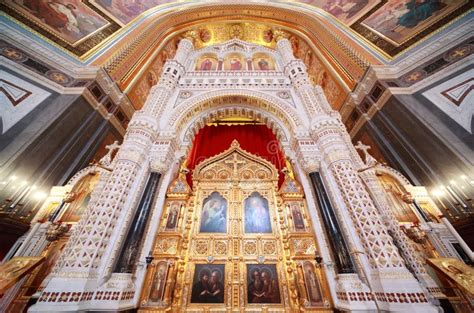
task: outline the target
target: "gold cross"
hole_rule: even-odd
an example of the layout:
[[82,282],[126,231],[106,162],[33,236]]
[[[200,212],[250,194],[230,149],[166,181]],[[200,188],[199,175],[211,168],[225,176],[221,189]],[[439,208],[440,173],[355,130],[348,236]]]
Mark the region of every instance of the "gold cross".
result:
[[409,81],[415,81],[419,79],[422,75],[420,72],[417,72],[410,74],[408,78]]
[[238,154],[239,153],[235,152],[233,154],[233,160],[227,160],[223,163],[230,164],[233,166],[233,175],[234,177],[238,177],[238,168],[239,164],[244,164],[247,162],[238,159]]
[[451,53],[451,56],[454,57],[464,56],[466,52],[464,49],[459,49],[461,50],[456,50]]

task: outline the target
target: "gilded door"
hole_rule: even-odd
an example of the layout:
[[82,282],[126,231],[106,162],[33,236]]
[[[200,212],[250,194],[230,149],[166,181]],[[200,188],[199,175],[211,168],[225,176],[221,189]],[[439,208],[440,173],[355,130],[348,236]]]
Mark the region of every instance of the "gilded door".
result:
[[154,260],[148,271],[146,284],[142,292],[141,309],[145,311],[208,312],[284,312],[299,311],[303,308],[309,311],[330,311],[329,295],[322,272],[315,265],[313,260],[316,245],[307,214],[302,190],[298,183],[288,175],[282,188],[278,190],[278,172],[272,164],[241,149],[235,141],[228,150],[199,164],[193,172],[193,193],[188,187],[183,173],[171,184],[153,252]]

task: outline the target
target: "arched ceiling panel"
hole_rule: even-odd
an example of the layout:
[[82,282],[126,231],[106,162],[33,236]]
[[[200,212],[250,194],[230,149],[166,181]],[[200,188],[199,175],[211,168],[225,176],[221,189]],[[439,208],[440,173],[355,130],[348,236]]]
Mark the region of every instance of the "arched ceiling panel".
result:
[[[393,56],[424,39],[428,35],[448,24],[472,8],[474,3],[467,0],[423,0],[311,0],[293,1],[281,0],[279,1],[249,1],[246,6],[263,5],[277,11],[283,8],[312,14],[314,19],[326,19],[342,28],[344,32],[353,34],[372,48],[378,48],[389,56]],[[62,1],[32,0],[17,1],[13,0],[6,0],[0,3],[0,9],[35,32],[78,56],[83,56],[98,46],[110,40],[110,36],[125,32],[146,22],[147,19],[154,18],[158,15],[204,5],[218,6],[223,4],[238,3],[233,1],[182,1],[146,0],[139,1],[117,0],[66,0]]]

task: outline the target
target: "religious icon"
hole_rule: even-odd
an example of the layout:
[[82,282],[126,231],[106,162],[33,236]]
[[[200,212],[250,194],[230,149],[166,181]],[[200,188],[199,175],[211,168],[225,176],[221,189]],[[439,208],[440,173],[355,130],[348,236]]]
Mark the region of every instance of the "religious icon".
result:
[[224,288],[225,280],[225,265],[221,264],[196,264],[195,269],[191,298],[191,303],[224,303],[224,296],[225,292]]
[[268,303],[281,303],[279,288],[278,277],[275,264],[261,265],[255,265],[247,264],[247,298],[249,304]]
[[308,301],[313,305],[318,304],[322,304],[322,295],[320,285],[317,277],[314,270],[314,265],[309,262],[306,262],[303,267],[304,273],[304,279],[306,287],[308,297]]
[[230,70],[241,70],[242,68],[242,63],[236,58],[232,58],[230,62]]
[[146,77],[148,85],[150,88],[155,85],[157,84],[158,80],[155,73],[153,71],[149,71]]
[[263,38],[265,42],[270,43],[273,39],[274,35],[272,29],[268,29],[263,32]]
[[262,58],[258,61],[258,63],[259,69],[262,70],[269,70],[269,64],[267,60]]
[[431,258],[427,260],[429,264],[439,271],[440,271],[445,275],[460,288],[464,290],[474,296],[474,269],[468,265],[457,259],[453,258]]
[[227,201],[217,192],[213,192],[209,197],[204,200],[203,205],[201,216],[200,232],[225,233],[227,228]]
[[208,58],[207,58],[201,63],[200,68],[200,70],[205,71],[210,71],[212,68],[212,63],[210,59]]
[[207,42],[211,39],[211,34],[209,30],[204,28],[199,30],[199,38],[200,38],[202,42],[206,43]]
[[304,231],[305,229],[304,220],[299,206],[298,203],[293,203],[291,206],[291,212],[293,220],[294,227],[296,231]]
[[245,218],[245,233],[272,233],[270,216],[269,212],[268,201],[264,198],[258,193],[254,192],[246,199],[244,204]]
[[160,261],[156,266],[155,272],[153,278],[149,296],[149,300],[153,302],[158,302],[162,300],[164,292],[166,281],[167,276],[168,266],[167,262],[163,261]]
[[180,207],[179,203],[173,202],[170,207],[168,215],[165,229],[168,230],[174,230],[177,226],[177,224],[179,216]]
[[252,64],[254,69],[263,71],[274,70],[275,68],[274,62],[272,58],[267,55],[263,53],[257,53],[252,56]]

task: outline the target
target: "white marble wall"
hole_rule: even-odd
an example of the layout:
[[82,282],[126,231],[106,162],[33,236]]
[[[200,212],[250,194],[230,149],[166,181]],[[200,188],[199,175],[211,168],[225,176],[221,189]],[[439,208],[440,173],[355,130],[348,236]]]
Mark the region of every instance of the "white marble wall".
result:
[[13,75],[5,71],[0,71],[0,117],[2,121],[2,129],[0,130],[0,134],[3,134],[17,123],[48,97],[51,93],[28,82],[15,75]]
[[470,69],[453,78],[430,89],[424,92],[423,95],[458,124],[472,134],[471,125],[474,113],[474,69]]

